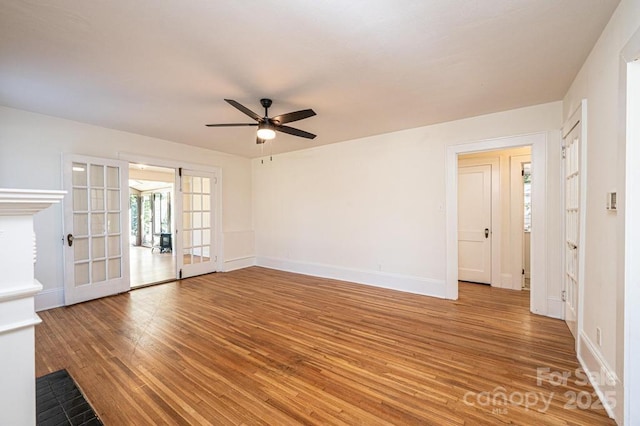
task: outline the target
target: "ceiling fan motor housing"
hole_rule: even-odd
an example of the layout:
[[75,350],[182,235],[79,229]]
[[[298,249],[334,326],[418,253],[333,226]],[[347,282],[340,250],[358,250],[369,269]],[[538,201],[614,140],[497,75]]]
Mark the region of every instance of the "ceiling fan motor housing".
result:
[[261,105],[266,109],[268,109],[272,104],[272,100],[267,98],[262,98],[260,101]]

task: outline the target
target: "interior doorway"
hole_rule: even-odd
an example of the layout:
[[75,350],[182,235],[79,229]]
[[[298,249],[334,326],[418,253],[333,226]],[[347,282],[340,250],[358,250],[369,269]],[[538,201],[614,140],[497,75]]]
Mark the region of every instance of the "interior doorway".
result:
[[[548,278],[560,270],[553,257],[548,256],[550,252],[547,222],[548,204],[555,208],[559,197],[559,190],[548,184],[548,161],[554,174],[559,168],[554,157],[547,155],[550,142],[560,144],[560,131],[550,131],[517,136],[505,137],[451,145],[446,150],[446,254],[446,273],[445,298],[454,300],[458,299],[458,238],[457,220],[458,216],[457,187],[458,159],[459,155],[494,150],[507,149],[531,145],[531,162],[535,169],[533,174],[541,178],[532,179],[531,195],[532,201],[531,224],[531,274],[530,309],[532,313],[558,318],[562,317],[562,303],[556,295],[559,291],[555,282],[550,282]],[[551,221],[551,225],[556,226],[555,221]]]
[[530,289],[530,270],[531,194],[531,146],[524,146],[506,149],[481,151],[458,155],[458,184],[457,188],[458,208],[457,220],[458,230],[458,277],[460,281],[489,284],[493,287],[517,290]]
[[132,288],[169,281],[176,278],[175,235],[175,225],[174,221],[175,213],[175,169],[131,163],[129,167],[129,206],[130,228],[130,275]]

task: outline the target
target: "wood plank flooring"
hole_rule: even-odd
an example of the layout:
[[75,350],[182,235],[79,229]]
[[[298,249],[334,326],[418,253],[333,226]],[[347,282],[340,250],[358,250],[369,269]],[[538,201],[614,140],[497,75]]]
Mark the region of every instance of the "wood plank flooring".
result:
[[[517,292],[461,283],[459,301],[450,301],[255,267],[223,274],[214,274],[141,289],[122,295],[39,313],[45,322],[36,328],[36,368],[38,376],[66,367],[106,425],[183,424],[260,424],[279,425],[302,424],[384,424],[485,425],[506,424],[537,425],[601,425],[614,424],[597,405],[592,387],[580,384],[573,372],[578,368],[571,335],[563,322],[528,313],[528,292]],[[566,385],[555,386],[543,376],[537,384],[537,368],[550,368],[549,372],[572,373]],[[572,408],[572,395],[591,396],[595,409]]]
[[130,273],[131,287],[136,287],[169,280],[176,278],[176,259],[174,253],[162,253],[157,249],[152,250],[151,248],[139,246],[130,246]]

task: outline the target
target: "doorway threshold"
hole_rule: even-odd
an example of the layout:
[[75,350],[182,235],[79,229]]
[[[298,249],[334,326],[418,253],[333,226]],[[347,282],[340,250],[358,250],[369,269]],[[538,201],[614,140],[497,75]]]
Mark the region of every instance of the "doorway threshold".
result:
[[149,283],[145,283],[134,286],[131,287],[131,290],[135,290],[147,287],[163,284],[172,282],[179,281],[179,280],[175,278],[171,278],[171,279],[162,280]]

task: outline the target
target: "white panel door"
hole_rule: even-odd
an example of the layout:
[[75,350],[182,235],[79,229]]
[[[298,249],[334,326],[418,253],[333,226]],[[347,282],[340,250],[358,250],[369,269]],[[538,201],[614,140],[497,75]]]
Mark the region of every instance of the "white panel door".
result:
[[491,165],[481,165],[477,166],[460,167],[458,174],[458,280],[466,281],[490,284],[491,280],[491,180]]
[[179,178],[180,182],[179,186],[181,194],[181,220],[176,221],[179,228],[177,234],[178,245],[177,258],[179,279],[214,272],[217,268],[217,250],[215,238],[216,221],[214,204],[215,200],[215,192],[214,187],[217,183],[217,178],[212,172],[207,172],[181,169]]
[[70,155],[64,155],[63,160],[63,184],[67,193],[64,200],[64,234],[65,284],[64,289],[66,305],[77,303],[126,291],[130,289],[129,272],[128,227],[128,164],[121,161]]
[[565,190],[564,194],[565,206],[564,212],[565,220],[565,263],[564,284],[565,320],[572,334],[576,337],[577,323],[577,316],[579,299],[578,295],[579,275],[580,218],[580,154],[581,126],[579,122],[564,138],[564,156]]

